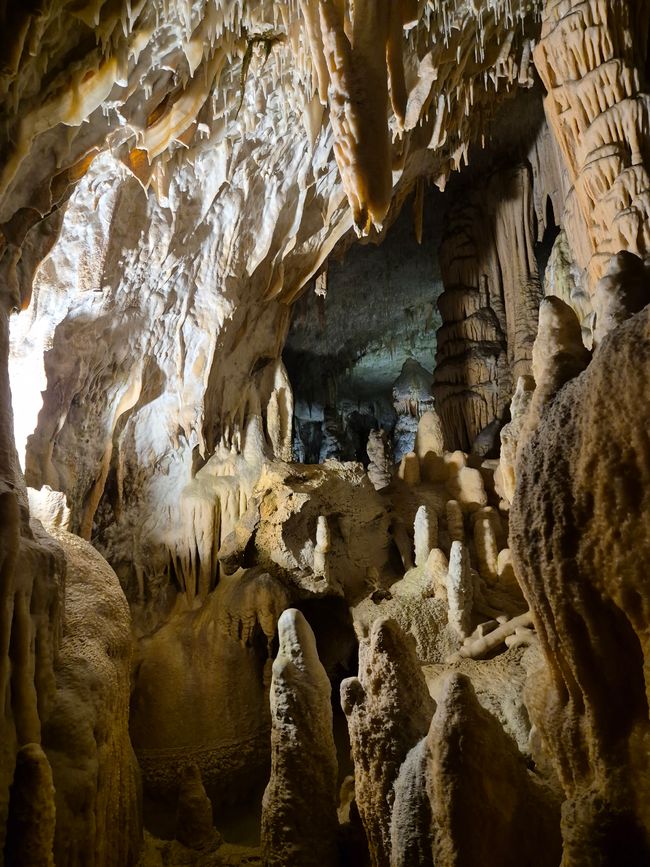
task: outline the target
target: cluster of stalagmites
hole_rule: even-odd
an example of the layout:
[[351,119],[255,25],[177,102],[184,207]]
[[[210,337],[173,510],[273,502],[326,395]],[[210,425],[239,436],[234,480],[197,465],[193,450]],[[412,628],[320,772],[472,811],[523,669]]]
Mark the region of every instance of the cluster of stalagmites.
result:
[[[144,863],[221,864],[243,859],[286,866],[336,865],[367,854],[373,867],[469,863],[542,865],[600,863],[644,864],[649,856],[643,759],[650,738],[644,675],[646,636],[643,520],[650,462],[645,428],[632,428],[626,420],[643,409],[650,346],[648,265],[623,252],[614,257],[593,295],[592,351],[586,348],[577,312],[555,295],[542,301],[529,376],[519,378],[502,438],[500,462],[444,449],[443,425],[434,410],[421,415],[413,451],[392,471],[378,448],[368,476],[359,465],[298,466],[280,460],[288,441],[276,376],[265,419],[250,424],[241,448],[258,467],[224,533],[214,559],[220,571],[217,587],[179,592],[166,620],[150,632],[140,623],[133,697],[130,693],[131,629],[128,607],[114,573],[87,543],[65,531],[71,517],[63,496],[47,488],[28,492],[33,527],[21,537],[22,556],[59,565],[55,597],[36,590],[42,642],[52,647],[54,681],[41,680],[41,737],[26,714],[6,811],[5,859],[11,864],[133,864],[141,844],[140,775],[149,793],[173,803],[175,841],[147,840]],[[341,781],[333,728],[332,685],[306,616],[296,608],[308,600],[333,598],[350,607],[359,642],[357,674],[342,682],[339,701],[347,720],[354,776]],[[268,780],[262,806],[261,851],[227,846],[214,828],[215,784],[244,799],[249,776]],[[577,617],[586,641],[575,642]],[[391,573],[391,549],[402,563]],[[506,541],[509,514],[513,554]],[[526,600],[514,576],[513,558]]]
[[[359,674],[341,684],[341,704],[347,717],[355,771],[354,786],[355,814],[365,830],[371,866],[386,867],[463,863],[556,864],[561,854],[557,804],[545,784],[527,768],[524,758],[497,719],[481,707],[470,680],[461,673],[447,673],[433,702],[412,642],[392,619],[379,619],[359,647]],[[336,820],[336,758],[331,729],[330,684],[315,653],[314,637],[301,614],[291,609],[280,618],[280,648],[270,689],[273,719],[271,780],[265,794],[262,828],[265,863],[299,867],[341,864],[338,848],[342,839]],[[482,833],[466,834],[468,821]]]
[[[650,738],[644,671],[647,661],[647,626],[643,591],[646,536],[644,529],[650,460],[645,426],[633,428],[628,419],[643,410],[650,353],[650,274],[641,259],[623,252],[614,258],[594,294],[594,352],[586,350],[577,313],[557,296],[548,297],[539,308],[539,329],[532,354],[533,378],[519,378],[509,425],[502,431],[503,457],[497,477],[503,508],[510,506],[516,564],[530,609],[504,622],[482,623],[472,632],[472,611],[504,577],[499,561],[512,564],[498,544],[497,511],[486,506],[483,476],[458,455],[445,454],[435,415],[424,415],[415,452],[405,457],[391,489],[394,504],[400,502],[393,486],[405,483],[410,495],[446,487],[446,494],[416,508],[412,541],[402,533],[406,576],[390,587],[390,596],[401,603],[413,592],[423,605],[429,595],[446,600],[448,627],[461,647],[432,682],[421,647],[392,617],[356,618],[360,634],[358,674],[341,684],[341,703],[347,718],[354,769],[354,820],[364,827],[371,865],[504,864],[645,864],[650,854],[644,757]],[[330,731],[319,728],[328,711],[329,684],[313,655],[313,636],[297,611],[281,617],[281,650],[272,686],[272,705],[295,711],[273,721],[275,752],[265,808],[265,840],[282,831],[285,864],[315,864],[299,822],[273,813],[269,794],[281,787],[280,803],[306,798],[302,785],[292,784],[284,771],[303,739],[287,736],[288,726],[298,726],[317,745],[318,769],[303,765],[309,788],[305,812],[319,804],[322,815],[332,817],[336,800]],[[511,647],[529,644],[533,622],[541,634],[541,656],[536,653],[526,690],[531,717],[530,746],[539,765],[530,763],[498,719],[477,698],[478,681],[457,668],[466,657],[487,653],[505,640]],[[295,660],[294,693],[289,697],[288,659]],[[467,547],[466,524],[474,525],[473,545]],[[321,863],[332,864],[333,837]],[[391,601],[380,595],[371,603],[378,610]],[[309,689],[301,679],[310,659]],[[345,840],[332,822],[330,832]]]

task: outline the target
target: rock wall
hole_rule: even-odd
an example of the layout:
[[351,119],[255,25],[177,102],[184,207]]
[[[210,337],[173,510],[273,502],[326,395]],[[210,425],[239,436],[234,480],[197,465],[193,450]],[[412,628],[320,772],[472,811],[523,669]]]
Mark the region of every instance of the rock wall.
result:
[[[20,830],[41,828],[43,835],[36,854],[46,863],[51,856],[54,807],[50,767],[40,748],[42,718],[50,711],[56,695],[53,661],[60,645],[63,623],[65,564],[62,550],[38,526],[30,527],[26,492],[19,469],[13,439],[11,404],[7,367],[8,347],[8,318],[5,304],[0,313],[0,395],[5,409],[0,417],[1,526],[0,635],[0,692],[3,704],[0,726],[0,851],[4,851],[5,841],[10,851],[17,848]],[[12,825],[7,828],[8,816]]]
[[518,465],[518,483],[511,516],[512,543],[518,575],[535,616],[549,669],[532,696],[535,718],[568,798],[563,807],[564,864],[644,864],[649,853],[648,794],[644,780],[649,729],[647,674],[648,632],[644,587],[646,534],[643,517],[647,508],[649,454],[644,417],[650,335],[650,315],[646,310],[612,332],[603,342],[586,371],[561,389],[545,408],[539,425],[522,449]]
[[563,155],[571,186],[566,203],[565,225],[572,249],[581,268],[587,269],[587,284],[592,292],[612,256],[622,249],[645,257],[650,251],[650,224],[647,137],[650,103],[648,93],[646,56],[650,23],[650,11],[645,2],[603,3],[598,0],[549,0],[545,3],[541,40],[534,53],[536,67],[548,91],[545,104],[547,116]]
[[56,826],[53,851],[55,864],[76,867],[91,865],[122,867],[136,863],[141,843],[142,829],[140,775],[129,737],[129,717],[132,645],[130,612],[116,575],[99,554],[87,543],[64,530],[51,528],[51,534],[63,548],[66,564],[65,617],[61,642],[54,664],[57,691],[50,711],[44,715],[42,737],[44,750],[51,766],[55,792]]

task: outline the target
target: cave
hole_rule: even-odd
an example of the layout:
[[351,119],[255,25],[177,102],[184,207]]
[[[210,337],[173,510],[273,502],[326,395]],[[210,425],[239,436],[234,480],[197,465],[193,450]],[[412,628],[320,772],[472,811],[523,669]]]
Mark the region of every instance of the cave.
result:
[[368,468],[367,442],[371,431],[384,431],[394,463],[413,448],[418,417],[433,406],[433,370],[435,366],[436,330],[441,324],[436,302],[443,289],[436,252],[442,235],[441,211],[447,198],[434,187],[423,199],[422,232],[418,242],[413,212],[414,194],[408,198],[395,221],[384,234],[339,250],[329,257],[323,270],[311,281],[292,307],[290,326],[282,355],[293,394],[294,458],[304,463],[321,463],[328,458],[360,462]]
[[650,553],[650,8],[645,0],[74,0],[0,2],[0,867],[639,867],[650,864],[650,588],[646,574]]

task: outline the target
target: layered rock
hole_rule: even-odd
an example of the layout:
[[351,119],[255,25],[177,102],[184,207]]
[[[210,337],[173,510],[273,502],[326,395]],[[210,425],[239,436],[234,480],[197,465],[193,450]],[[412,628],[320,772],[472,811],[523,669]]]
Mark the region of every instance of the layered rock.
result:
[[502,420],[515,382],[520,375],[529,374],[537,320],[537,311],[542,292],[534,250],[532,173],[527,165],[496,172],[457,204],[450,214],[450,224],[441,248],[441,260],[445,291],[438,301],[444,324],[439,331],[434,392],[444,427],[447,446],[469,449],[482,432]]

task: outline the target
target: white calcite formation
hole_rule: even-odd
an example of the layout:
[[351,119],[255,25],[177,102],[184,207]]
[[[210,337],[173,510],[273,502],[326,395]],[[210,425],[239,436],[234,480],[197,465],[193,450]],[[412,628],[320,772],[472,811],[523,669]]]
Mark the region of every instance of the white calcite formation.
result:
[[473,599],[473,578],[470,571],[469,557],[467,550],[462,542],[454,541],[451,546],[446,584],[447,595],[449,624],[460,638],[465,638],[470,629]]

